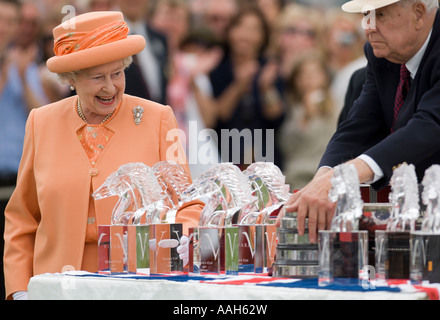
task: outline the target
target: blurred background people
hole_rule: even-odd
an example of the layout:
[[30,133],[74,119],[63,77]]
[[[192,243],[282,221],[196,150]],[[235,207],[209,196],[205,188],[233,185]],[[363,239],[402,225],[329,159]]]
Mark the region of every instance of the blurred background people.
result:
[[150,23],[153,28],[166,36],[167,40],[169,55],[172,57],[179,49],[179,47],[183,40],[187,35],[189,31],[191,22],[191,13],[186,0],[157,0],[151,11],[150,19]]
[[[271,129],[276,132],[284,117],[284,108],[281,93],[281,82],[278,76],[278,64],[265,60],[263,56],[269,40],[269,28],[263,15],[257,7],[251,6],[242,8],[232,20],[227,30],[226,37],[226,50],[224,58],[221,62],[210,74],[210,78],[213,90],[213,97],[217,106],[218,118],[216,128],[219,139],[219,150],[223,161],[236,163],[242,168],[265,155],[269,148],[273,148],[273,153],[267,161],[272,161],[282,167],[279,151],[269,135]],[[235,134],[235,138],[229,140],[229,150],[221,146],[226,138],[225,133]],[[238,140],[237,134],[243,135],[238,146],[233,144],[233,140]],[[262,136],[257,137],[262,141],[255,141],[257,129],[262,130]],[[265,141],[268,136],[269,142]]]
[[319,12],[311,8],[295,4],[290,4],[285,7],[281,13],[273,35],[273,48],[270,54],[277,55],[280,62],[280,74],[283,79],[287,79],[290,75],[297,59],[306,52],[319,48],[321,39],[321,23],[320,25],[321,16]]
[[87,9],[87,11],[107,11],[116,10],[117,8],[116,4],[116,0],[88,0]]
[[[213,108],[206,100],[200,100],[201,96],[211,95],[211,86],[207,75],[218,63],[222,55],[222,50],[212,50],[217,43],[215,36],[209,29],[199,30],[201,29],[191,30],[191,12],[186,0],[158,0],[151,15],[151,23],[154,28],[164,34],[167,38],[170,63],[169,68],[169,80],[167,88],[167,103],[172,107],[182,134],[181,139],[187,152],[190,167],[193,178],[197,177],[219,161],[217,147],[214,143],[213,137],[205,130],[208,126],[212,126]],[[199,142],[199,133],[207,135],[208,140],[204,145]],[[209,154],[199,154],[200,147]]]
[[334,8],[339,8],[348,0],[328,0],[324,1],[320,0],[296,0],[293,2],[296,2],[303,5],[307,5],[315,8],[321,10],[326,10]]
[[42,60],[42,52],[40,48],[40,43],[42,32],[43,20],[43,16],[38,5],[33,1],[27,0],[21,2],[21,9],[20,18],[13,41],[12,45],[8,50],[6,62],[9,66],[8,73],[12,82],[16,75],[20,83],[20,90],[21,95],[19,104],[24,104],[27,111],[44,104],[48,103],[49,101],[42,87],[38,65]]
[[365,67],[367,63],[363,50],[365,42],[365,37],[361,25],[361,16],[345,13],[340,10],[335,9],[327,12],[326,17],[324,41],[325,45],[326,63],[332,71],[332,82],[331,89],[335,102],[335,106],[339,112],[342,109],[349,81],[353,73],[360,68]]
[[154,6],[150,16],[150,22],[152,27],[163,34],[167,40],[169,61],[168,68],[168,81],[166,89],[167,94],[166,99],[167,103],[172,107],[180,128],[187,133],[188,122],[186,118],[185,103],[185,99],[188,93],[189,86],[185,85],[188,78],[181,74],[182,60],[183,55],[180,50],[180,46],[183,40],[188,34],[190,26],[190,11],[185,0],[158,0]]
[[258,6],[264,15],[269,26],[272,31],[275,27],[277,23],[279,17],[284,8],[286,1],[287,0],[256,0],[256,2]]
[[47,10],[44,16],[44,22],[42,26],[42,32],[40,45],[42,58],[39,64],[40,79],[45,93],[50,102],[54,102],[70,95],[69,85],[62,83],[59,79],[57,74],[50,72],[46,65],[46,60],[54,56],[54,45],[52,32],[53,28],[59,24],[62,20],[63,16],[59,7]]
[[22,2],[1,0],[2,7],[0,11],[1,16],[0,45],[0,131],[1,138],[0,143],[0,178],[5,181],[1,184],[15,185],[15,178],[22,153],[25,124],[30,110],[49,102],[41,82],[38,64],[42,57],[39,45],[41,26],[41,15],[39,9],[35,3],[30,1],[22,1]]
[[[2,137],[0,140],[0,229],[1,233],[0,244],[0,294],[3,298],[5,294],[3,267],[3,257],[4,243],[3,236],[5,219],[4,218],[4,211],[16,183],[16,177],[22,150],[20,148],[24,135],[24,129],[22,119],[27,115],[27,107],[25,103],[15,106],[14,101],[18,97],[14,97],[11,92],[14,85],[9,74],[9,48],[19,22],[20,12],[20,5],[18,1],[14,0],[0,0],[0,133]],[[11,122],[12,126],[7,123]],[[19,82],[19,79],[14,79]]]
[[320,160],[331,137],[335,131],[337,115],[330,91],[331,78],[329,70],[320,52],[314,51],[300,57],[294,67],[287,83],[289,104],[286,118],[280,130],[279,141],[283,156],[284,170],[286,181],[293,189],[299,189],[305,186],[313,177],[316,172]]
[[164,104],[166,104],[166,91],[168,79],[168,63],[169,65],[167,42],[166,37],[152,28],[148,20],[151,6],[150,0],[117,0],[116,4],[124,16],[130,29],[130,33],[143,36],[146,40],[147,44],[144,50],[138,54],[134,56],[134,62],[126,71],[126,93],[132,95],[147,99]]
[[240,11],[240,7],[237,0],[224,0],[220,1],[216,0],[205,0],[207,1],[204,14],[203,25],[214,33],[219,41],[224,43],[226,41],[226,37],[227,29],[230,23],[232,18]]

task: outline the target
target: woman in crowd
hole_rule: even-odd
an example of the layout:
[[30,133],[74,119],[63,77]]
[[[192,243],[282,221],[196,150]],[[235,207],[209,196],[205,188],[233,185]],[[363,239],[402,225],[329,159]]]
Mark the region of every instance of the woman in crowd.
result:
[[[278,75],[278,65],[270,61],[265,61],[263,57],[268,43],[269,35],[269,29],[264,17],[258,8],[252,6],[243,8],[232,20],[226,34],[227,48],[224,58],[217,67],[210,74],[214,100],[217,107],[217,114],[218,118],[216,128],[219,138],[219,144],[222,160],[236,163],[242,168],[268,154],[267,161],[273,161],[281,167],[278,151],[271,139],[270,132],[277,129],[281,123],[284,115],[284,108],[281,95],[281,81]],[[235,146],[233,141],[229,141],[229,151],[220,145],[226,141],[225,132],[232,135],[236,133],[245,137],[241,141],[239,146]],[[261,129],[262,135],[257,138],[256,131]],[[268,147],[275,147],[272,155]],[[237,141],[238,137],[231,138]]]
[[361,68],[366,67],[367,63],[363,49],[366,40],[363,31],[360,27],[361,23],[361,16],[354,15],[336,10],[332,11],[328,11],[325,17],[324,49],[326,57],[326,61],[332,73],[332,79],[331,90],[334,100],[336,109],[339,113],[342,108],[350,78],[355,71]]
[[288,4],[281,12],[275,29],[272,41],[270,54],[278,56],[280,63],[280,73],[283,79],[287,79],[291,75],[292,69],[298,58],[309,51],[320,50],[321,36],[322,33],[320,20],[322,19],[322,15],[314,9],[296,4]]
[[[110,224],[111,215],[116,199],[109,198],[95,202],[91,195],[105,180],[108,176],[122,165],[133,162],[142,162],[150,166],[162,160],[173,160],[179,163],[190,173],[180,141],[167,141],[167,132],[177,128],[176,120],[170,107],[124,94],[125,86],[124,69],[131,63],[131,56],[143,50],[146,41],[140,36],[128,36],[129,30],[120,12],[97,12],[80,15],[54,28],[55,54],[47,63],[49,69],[58,74],[76,90],[77,95],[31,111],[27,124],[23,155],[18,175],[17,187],[5,211],[5,249],[4,262],[7,297],[18,299],[26,295],[27,284],[32,276],[37,274],[62,272],[66,268],[96,272],[98,260],[97,247],[97,226]],[[201,207],[200,203],[190,203],[177,213],[176,222],[184,223],[184,230],[198,224]]]
[[330,75],[321,54],[317,52],[310,52],[299,59],[292,72],[287,84],[289,93],[289,106],[286,118],[280,131],[279,141],[284,157],[286,182],[290,184],[293,189],[299,189],[305,186],[313,177],[326,146],[336,128],[336,119],[337,115],[334,110],[333,100],[329,91],[330,83]]
[[[167,101],[171,106],[178,122],[178,126],[181,131],[181,138],[187,150],[189,165],[193,178],[198,177],[219,161],[217,147],[211,134],[205,129],[212,127],[212,123],[216,118],[215,111],[211,103],[204,101],[203,97],[211,95],[211,86],[207,75],[222,57],[222,50],[217,47],[217,42],[213,33],[204,28],[199,30],[191,28],[189,7],[185,0],[159,0],[156,4],[151,19],[152,26],[167,36],[170,56],[169,81],[167,88]],[[208,143],[198,143],[204,138],[208,138]],[[207,148],[209,152],[202,152]]]

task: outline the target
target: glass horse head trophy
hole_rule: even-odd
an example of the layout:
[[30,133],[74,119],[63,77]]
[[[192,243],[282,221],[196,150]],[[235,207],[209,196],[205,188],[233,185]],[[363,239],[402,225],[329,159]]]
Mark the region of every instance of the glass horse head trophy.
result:
[[395,232],[400,231],[415,231],[415,223],[419,216],[419,195],[418,182],[415,171],[415,167],[412,165],[402,164],[394,170],[393,175],[390,182],[391,186],[391,191],[389,197],[390,202],[393,206],[390,218],[387,225],[387,231],[391,231]]
[[249,203],[256,199],[252,195],[252,191],[247,179],[237,166],[230,163],[221,163],[214,166],[197,178],[187,190],[183,194],[184,203],[195,199],[204,200],[206,204],[200,216],[200,226],[214,227],[229,226],[236,222],[240,210]]
[[157,213],[156,204],[165,198],[160,185],[152,169],[148,166],[142,163],[130,163],[121,166],[107,178],[105,182],[91,195],[98,200],[117,195],[119,199],[113,210],[111,222],[113,225],[118,224],[138,224],[142,216],[153,216]]
[[108,177],[105,182],[93,195],[97,199],[101,199],[113,196],[119,196],[119,200],[114,209],[112,215],[112,224],[140,224],[145,216],[144,222],[148,224],[159,223],[174,223],[176,213],[182,203],[182,194],[185,189],[189,187],[191,179],[181,166],[175,162],[161,161],[150,167],[142,163],[130,163],[122,166]]
[[168,223],[175,223],[176,215],[177,211],[184,203],[182,196],[184,191],[191,185],[191,177],[186,172],[181,165],[172,161],[162,161],[155,164],[152,168],[155,175],[161,187],[164,197],[156,207],[155,216],[150,219],[152,224],[161,222]]
[[359,220],[363,213],[363,203],[360,192],[360,187],[357,170],[353,164],[342,164],[336,167],[332,179],[332,187],[329,193],[329,199],[333,202],[337,202],[335,213],[331,226],[331,230],[337,232],[347,232],[358,231],[359,227]]
[[252,193],[256,198],[256,200],[246,206],[241,210],[238,221],[238,224],[268,224],[271,214],[282,207],[288,199],[290,195],[290,186],[285,183],[285,177],[280,170],[275,164],[268,162],[257,162],[250,165],[243,173],[248,179],[252,189]]
[[423,187],[422,198],[423,202],[426,206],[426,210],[422,224],[421,231],[428,233],[435,234],[440,234],[440,165],[433,165],[426,170],[422,183]]

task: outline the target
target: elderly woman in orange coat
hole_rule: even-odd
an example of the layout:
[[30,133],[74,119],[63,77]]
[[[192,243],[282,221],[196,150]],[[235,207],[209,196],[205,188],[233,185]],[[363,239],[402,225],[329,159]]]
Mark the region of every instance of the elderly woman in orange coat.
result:
[[[18,176],[17,187],[6,209],[4,268],[7,294],[8,299],[26,296],[27,285],[31,277],[37,274],[62,272],[66,268],[96,272],[98,260],[97,251],[97,226],[109,224],[115,200],[111,198],[95,201],[91,195],[118,166],[132,162],[142,162],[150,166],[162,160],[177,160],[189,174],[189,170],[183,149],[179,141],[167,138],[167,133],[178,127],[171,107],[124,94],[125,86],[124,69],[131,63],[131,56],[144,49],[145,41],[143,37],[128,35],[128,29],[120,12],[95,12],[77,16],[54,29],[55,49],[56,56],[47,61],[48,68],[59,75],[76,89],[77,95],[32,111],[28,119],[23,154]],[[176,222],[184,223],[184,231],[198,223],[203,204],[190,203],[177,213]],[[144,112],[138,113],[132,110],[136,108]]]

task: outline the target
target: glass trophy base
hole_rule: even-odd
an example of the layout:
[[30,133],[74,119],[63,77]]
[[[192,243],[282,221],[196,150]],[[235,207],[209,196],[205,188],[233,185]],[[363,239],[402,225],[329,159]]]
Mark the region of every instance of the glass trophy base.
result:
[[204,227],[190,228],[189,253],[189,266],[188,271],[190,275],[211,274],[217,274],[236,275],[240,272],[260,273],[264,272],[273,265],[276,249],[277,234],[275,225],[238,225],[240,226],[222,227]]
[[239,265],[239,252],[238,227],[198,227],[189,229],[190,236],[189,245],[189,275],[214,274],[219,274],[224,273],[228,275],[238,275]]
[[98,226],[98,273],[123,274],[135,274],[139,272],[145,273],[149,273],[149,230],[147,225],[106,225],[102,226]]
[[182,224],[154,224],[150,225],[102,225],[98,226],[98,273],[123,274],[154,274],[183,273],[183,263],[179,256],[177,250],[182,234]]
[[277,232],[275,225],[238,225],[239,249],[239,272],[244,273],[263,273],[273,266],[274,260],[275,259]]
[[375,234],[375,262],[376,278],[380,280],[395,279],[409,279],[410,253],[410,232],[398,232],[377,230]]
[[183,262],[180,258],[177,249],[180,243],[180,239],[183,234],[183,227],[181,223],[176,223],[168,224],[165,223],[161,224],[153,224],[149,225],[150,245],[150,274],[183,274]]
[[[363,215],[359,221],[359,230],[367,230],[369,234],[369,261],[374,263],[375,259],[375,234],[376,230],[385,230],[390,217],[393,206],[391,203],[367,203],[364,199]],[[376,191],[372,190],[369,192],[373,193],[373,199],[375,199],[374,193]],[[386,195],[388,196],[389,191]]]
[[318,243],[319,253],[319,262],[318,282],[319,286],[325,286],[333,283],[335,278],[357,278],[360,282],[364,280],[364,267],[368,265],[368,231],[343,232],[325,231],[319,231]]
[[416,231],[418,232],[412,232],[410,236],[410,278],[413,283],[420,283],[427,281],[430,283],[440,283],[440,234],[435,234]]

